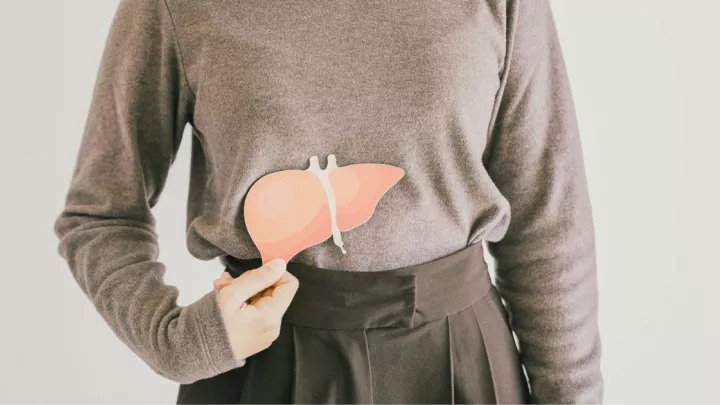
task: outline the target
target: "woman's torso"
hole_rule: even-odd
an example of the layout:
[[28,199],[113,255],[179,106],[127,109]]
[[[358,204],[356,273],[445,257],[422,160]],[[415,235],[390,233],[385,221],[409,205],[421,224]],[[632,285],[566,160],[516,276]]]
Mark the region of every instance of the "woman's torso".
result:
[[497,239],[505,232],[510,208],[483,168],[483,158],[505,51],[505,2],[424,0],[418,1],[296,1],[172,0],[168,2],[174,20],[189,84],[196,95],[192,123],[192,163],[188,220],[188,246],[194,257],[209,259],[227,254],[240,258],[258,257],[259,253],[245,228],[242,200],[252,184],[265,174],[282,170],[307,168],[310,156],[318,155],[324,169],[329,154],[335,154],[339,166],[360,163],[384,163],[402,168],[406,175],[381,198],[368,222],[342,234],[346,255],[330,239],[301,251],[293,260],[324,268],[375,272],[434,260],[483,239]]

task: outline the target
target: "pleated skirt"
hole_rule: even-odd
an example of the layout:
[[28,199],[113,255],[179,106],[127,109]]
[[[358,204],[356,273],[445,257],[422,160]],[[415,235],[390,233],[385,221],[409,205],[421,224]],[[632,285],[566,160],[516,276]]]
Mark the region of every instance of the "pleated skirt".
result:
[[[180,385],[177,397],[177,404],[200,403],[236,403],[275,404],[288,403],[323,404],[424,403],[428,404],[455,403],[494,404],[499,403],[529,403],[528,386],[511,330],[508,315],[492,282],[483,255],[483,245],[478,242],[452,254],[431,262],[387,271],[355,272],[321,268],[290,262],[286,269],[299,279],[299,288],[283,319],[279,337],[270,347],[248,358],[244,366],[207,379]],[[235,278],[246,270],[259,267],[260,259],[241,260],[229,257],[226,268]]]

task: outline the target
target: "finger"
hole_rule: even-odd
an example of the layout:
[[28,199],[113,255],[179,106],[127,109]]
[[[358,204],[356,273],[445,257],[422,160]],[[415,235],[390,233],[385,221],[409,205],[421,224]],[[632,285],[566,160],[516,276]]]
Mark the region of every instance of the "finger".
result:
[[[266,303],[272,301],[272,294],[275,287],[280,282],[278,281],[274,287],[271,287],[253,296],[248,302],[251,305],[258,306],[258,303]],[[275,309],[272,310],[275,311]]]
[[221,290],[230,297],[228,306],[232,310],[236,310],[246,301],[258,293],[271,286],[278,281],[285,272],[286,266],[285,261],[281,259],[275,259],[256,269],[246,271]]
[[232,282],[232,280],[228,280],[216,279],[213,283],[214,288],[220,289],[228,285]]
[[282,276],[274,288],[272,288],[268,295],[263,296],[260,300],[265,300],[269,298],[267,305],[271,311],[275,311],[276,315],[281,316],[284,314],[291,303],[299,286],[299,282],[293,275],[286,271]]
[[214,280],[214,284],[223,285],[224,285],[228,284],[234,280],[232,276],[227,273],[223,273],[222,275]]
[[263,292],[259,292],[252,296],[249,301],[251,301],[251,302],[260,298],[264,295],[264,292],[265,291],[271,291],[271,288],[269,288],[265,290]]
[[233,280],[232,276],[228,271],[224,271],[218,278],[213,281],[213,285],[216,289],[221,288],[228,284]]
[[[249,304],[254,306],[259,309],[263,309],[268,303],[268,302],[272,301],[272,295],[273,289],[272,287],[265,290],[261,293],[256,294],[249,302]],[[271,309],[271,311],[278,311],[280,310]]]
[[[274,314],[276,312],[274,308],[270,308],[269,304],[273,298],[269,296],[263,296],[248,302],[248,306],[249,305],[259,310],[264,311],[270,311]],[[266,313],[263,315],[267,316],[270,315]]]

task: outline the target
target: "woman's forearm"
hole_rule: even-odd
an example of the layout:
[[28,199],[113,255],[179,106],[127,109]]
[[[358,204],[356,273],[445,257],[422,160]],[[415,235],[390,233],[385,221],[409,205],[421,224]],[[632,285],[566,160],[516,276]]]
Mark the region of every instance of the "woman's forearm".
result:
[[185,81],[168,11],[163,1],[122,0],[111,26],[98,72],[82,142],[62,213],[56,219],[54,229],[59,239],[58,251],[67,262],[75,280],[116,335],[134,352],[159,374],[181,383],[186,383],[218,374],[244,364],[233,356],[218,306],[216,292],[211,291],[185,308],[177,305],[178,289],[163,282],[165,264],[158,261],[159,249],[151,208],[157,203],[176,153],[184,127],[192,111],[194,98]]

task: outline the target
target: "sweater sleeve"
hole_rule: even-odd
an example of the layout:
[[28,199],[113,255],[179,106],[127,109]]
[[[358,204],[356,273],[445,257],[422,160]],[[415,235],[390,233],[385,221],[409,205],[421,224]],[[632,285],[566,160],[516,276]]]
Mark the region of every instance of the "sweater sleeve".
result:
[[483,158],[489,174],[510,205],[510,219],[505,235],[488,241],[488,250],[496,264],[496,283],[508,310],[530,384],[532,402],[537,403],[601,403],[603,399],[603,379],[600,368],[601,346],[598,324],[598,300],[594,225],[574,104],[553,15],[548,0],[508,0],[506,56],[488,146]]
[[79,151],[62,212],[55,220],[54,230],[59,240],[58,250],[82,290],[118,338],[158,374],[180,383],[188,383],[213,376],[243,365],[245,360],[236,358],[230,344],[217,300],[217,292],[212,290],[188,306],[177,306],[178,288],[163,282],[165,264],[158,261],[159,247],[151,208],[157,203],[170,167],[176,156],[184,129],[192,114],[194,97],[184,75],[179,46],[167,4],[162,0],[121,0],[112,21],[101,58]]

